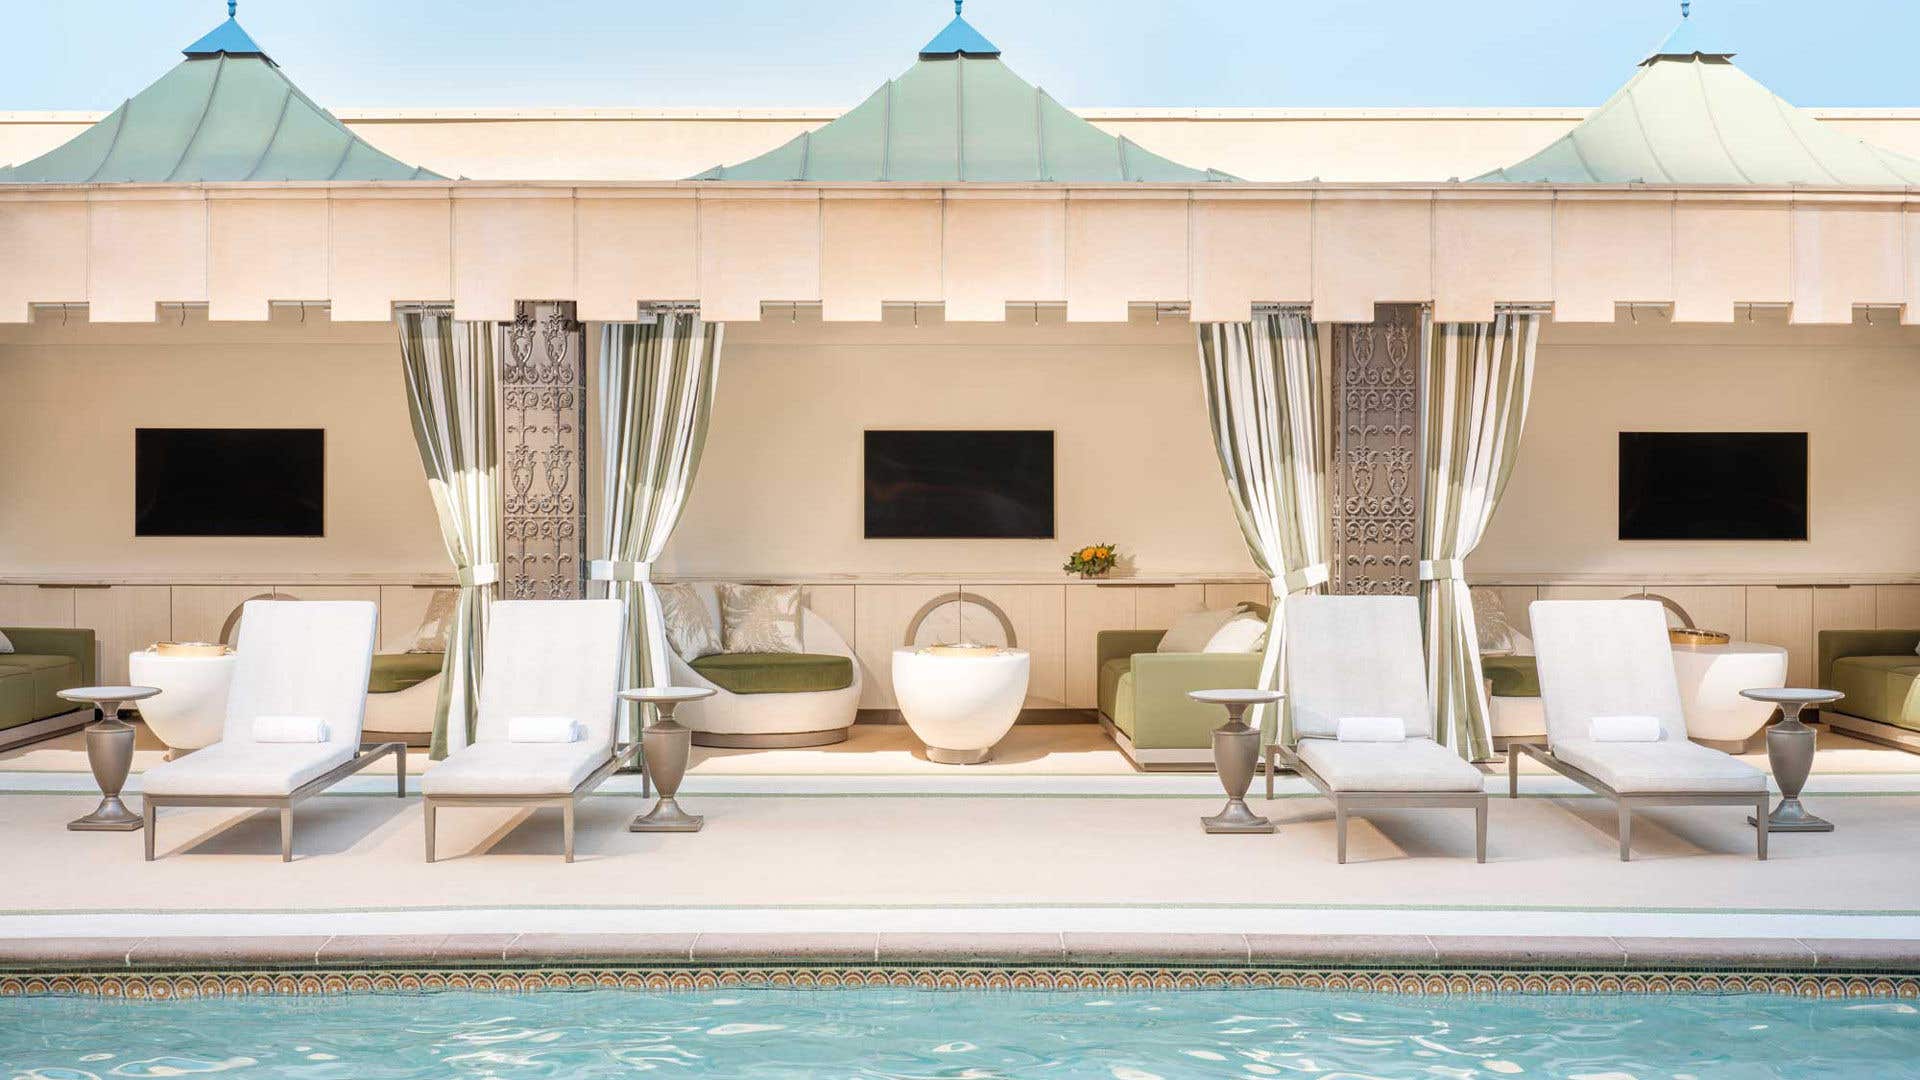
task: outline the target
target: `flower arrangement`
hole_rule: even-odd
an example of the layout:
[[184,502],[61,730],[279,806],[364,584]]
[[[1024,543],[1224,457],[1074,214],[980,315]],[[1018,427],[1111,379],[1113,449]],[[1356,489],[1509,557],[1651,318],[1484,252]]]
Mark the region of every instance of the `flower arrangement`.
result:
[[1064,567],[1066,571],[1087,578],[1103,576],[1113,569],[1118,559],[1118,549],[1113,543],[1105,542],[1083,547],[1071,553]]

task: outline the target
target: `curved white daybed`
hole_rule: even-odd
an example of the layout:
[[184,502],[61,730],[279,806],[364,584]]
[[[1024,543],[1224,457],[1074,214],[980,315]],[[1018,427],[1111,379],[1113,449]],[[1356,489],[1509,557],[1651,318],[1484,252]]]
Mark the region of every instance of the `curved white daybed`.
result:
[[[803,607],[801,619],[801,644],[806,653],[846,657],[852,665],[852,683],[843,689],[811,692],[742,694],[727,691],[700,674],[677,653],[669,661],[674,686],[714,689],[714,697],[679,705],[674,719],[692,730],[695,745],[729,748],[785,748],[829,745],[845,741],[855,720],[862,690],[863,674],[854,650],[826,619]],[[717,593],[713,585],[702,583],[696,587],[716,626],[720,625]]]

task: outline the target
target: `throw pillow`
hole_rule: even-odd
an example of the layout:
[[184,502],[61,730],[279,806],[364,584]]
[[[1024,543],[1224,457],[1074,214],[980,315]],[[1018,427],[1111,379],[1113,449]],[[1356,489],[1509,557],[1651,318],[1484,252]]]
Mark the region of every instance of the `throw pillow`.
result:
[[1233,615],[1207,642],[1200,651],[1206,653],[1253,653],[1262,651],[1265,646],[1268,626],[1265,620],[1248,612],[1241,612]]
[[1162,638],[1156,650],[1160,653],[1173,653],[1190,654],[1205,651],[1207,644],[1222,627],[1242,609],[1235,608],[1202,610],[1179,617]]
[[439,589],[434,591],[416,631],[414,640],[406,651],[411,654],[445,654],[453,625],[459,590],[449,589]]
[[766,586],[722,584],[718,587],[722,614],[722,632],[725,651],[731,654],[748,653],[804,653],[801,632],[801,586]]
[[12,654],[16,652],[16,648],[3,632],[0,632],[0,654]]
[[682,583],[661,586],[657,588],[662,604],[665,627],[670,646],[682,660],[690,662],[722,651],[720,632],[713,624],[711,615],[695,585]]
[[1503,655],[1515,652],[1515,632],[1504,609],[1504,604],[1499,593],[1490,589],[1474,589],[1470,591],[1476,623],[1479,651],[1484,655]]

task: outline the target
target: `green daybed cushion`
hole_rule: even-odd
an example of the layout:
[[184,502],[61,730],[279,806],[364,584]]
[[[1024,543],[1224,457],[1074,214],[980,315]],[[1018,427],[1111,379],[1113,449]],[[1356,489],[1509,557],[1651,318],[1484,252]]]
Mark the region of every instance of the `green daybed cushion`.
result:
[[411,688],[441,673],[444,657],[441,653],[376,654],[373,658],[368,688],[370,693],[393,693]]
[[1110,719],[1115,719],[1119,706],[1121,682],[1132,671],[1132,657],[1113,657],[1101,665],[1097,674],[1098,684],[1097,702],[1100,711]]
[[0,732],[41,719],[36,715],[33,707],[34,691],[33,672],[23,667],[12,667],[0,666]]
[[693,660],[690,665],[695,671],[720,688],[735,694],[769,694],[838,691],[852,686],[854,679],[852,660],[844,656],[803,654],[720,653]]
[[1491,683],[1491,696],[1524,698],[1540,696],[1540,687],[1535,656],[1510,655],[1506,656],[1482,656],[1483,673]]
[[1910,655],[1889,656],[1851,656],[1833,660],[1831,675],[1832,688],[1848,695],[1843,700],[1828,708],[1887,724],[1920,729],[1920,699],[1913,694],[1916,680],[1920,675],[1920,656]]

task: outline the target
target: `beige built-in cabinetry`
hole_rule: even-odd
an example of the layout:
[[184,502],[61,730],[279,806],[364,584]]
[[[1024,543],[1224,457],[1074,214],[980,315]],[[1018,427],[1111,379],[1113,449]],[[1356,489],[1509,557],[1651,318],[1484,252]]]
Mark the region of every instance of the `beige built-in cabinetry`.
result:
[[1496,588],[1511,622],[1530,639],[1525,606],[1535,599],[1610,599],[1647,593],[1665,599],[1684,610],[1697,627],[1729,632],[1735,639],[1776,645],[1789,650],[1789,684],[1809,687],[1817,680],[1817,634],[1825,629],[1920,628],[1920,583],[1851,582],[1847,583],[1736,583],[1722,584],[1666,583],[1659,581],[1564,584],[1511,583],[1495,577],[1475,578],[1474,586]]
[[[1021,646],[1032,653],[1029,709],[1089,709],[1096,706],[1095,637],[1101,630],[1166,628],[1182,613],[1241,602],[1267,603],[1267,585],[1256,577],[1225,574],[1147,576],[1088,582],[1051,575],[1016,576],[840,575],[770,577],[749,575],[726,579],[805,584],[808,604],[853,643],[866,672],[862,709],[895,709],[890,679],[891,658],[918,612],[941,597],[982,598],[1003,614]],[[124,681],[127,653],[162,640],[217,640],[236,607],[254,596],[369,600],[380,606],[380,649],[398,652],[408,648],[435,588],[448,587],[444,580],[360,577],[275,582],[0,581],[0,626],[91,627],[99,637],[102,682]],[[1593,599],[1652,593],[1675,603],[1699,626],[1727,631],[1737,638],[1782,646],[1790,652],[1789,682],[1805,685],[1814,682],[1817,633],[1827,629],[1920,627],[1920,581],[1671,583],[1656,580],[1600,582],[1474,574],[1474,586],[1498,590],[1510,619],[1530,639],[1525,606],[1535,599]]]
[[73,581],[0,583],[0,625],[94,629],[99,645],[99,679],[110,684],[127,680],[127,654],[164,640],[218,641],[229,618],[238,606],[251,598],[271,596],[314,600],[367,600],[380,607],[380,648],[384,651],[404,651],[411,642],[435,588],[446,584],[429,580],[340,582],[336,580],[316,583],[202,583],[160,584]]

